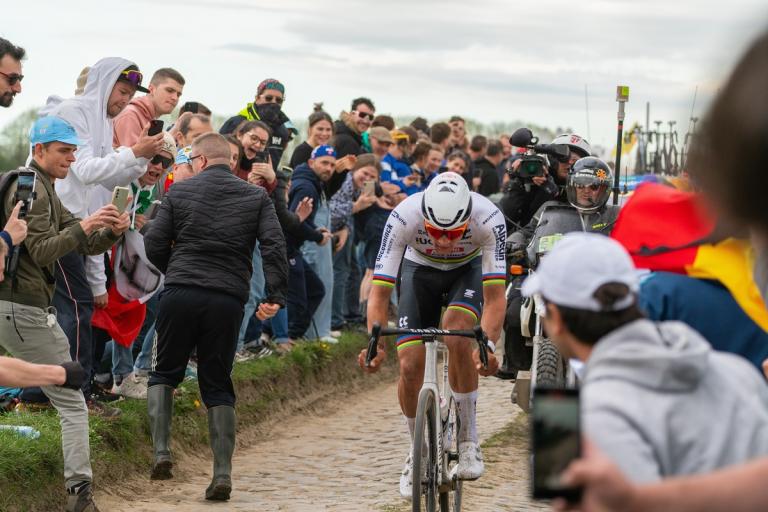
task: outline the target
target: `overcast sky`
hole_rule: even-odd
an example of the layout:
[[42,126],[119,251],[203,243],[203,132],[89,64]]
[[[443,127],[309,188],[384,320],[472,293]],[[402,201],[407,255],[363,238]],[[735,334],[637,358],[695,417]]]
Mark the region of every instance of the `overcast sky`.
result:
[[[627,122],[645,122],[645,102],[651,101],[651,120],[674,119],[687,126],[695,88],[699,86],[695,113],[699,116],[745,46],[768,22],[766,0],[575,0],[544,0],[524,2],[509,0],[389,0],[383,3],[333,0],[289,0],[267,2],[239,0],[191,0],[45,1],[3,2],[0,35],[27,49],[28,57],[24,64],[24,88],[11,109],[0,109],[0,127],[27,107],[43,104],[48,94],[71,95],[81,68],[105,56],[121,56],[135,61],[147,76],[160,67],[176,67],[187,79],[183,100],[200,100],[220,115],[234,114],[253,98],[257,84],[265,77],[275,77],[287,84],[285,112],[294,119],[308,116],[315,101],[325,101],[325,109],[335,117],[355,96],[366,95],[374,99],[378,112],[396,115],[423,115],[432,122],[458,114],[485,122],[523,120],[550,126],[570,126],[596,143],[611,147],[615,142],[616,117],[615,86],[620,83],[632,87]],[[589,92],[589,131],[585,105],[585,84]]]

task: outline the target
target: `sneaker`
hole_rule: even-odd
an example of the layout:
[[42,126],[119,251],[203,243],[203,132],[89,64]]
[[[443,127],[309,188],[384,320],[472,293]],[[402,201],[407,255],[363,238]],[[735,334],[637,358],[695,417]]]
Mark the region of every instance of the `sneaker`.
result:
[[401,496],[406,499],[412,500],[413,488],[412,476],[413,472],[413,462],[411,453],[409,453],[400,477],[399,488]]
[[267,344],[271,342],[272,338],[268,333],[265,332],[261,334],[260,339],[260,340],[262,344]]
[[86,483],[77,489],[69,489],[67,492],[67,501],[65,511],[68,512],[100,512],[93,499],[93,495],[90,483]]
[[132,374],[130,374],[125,376],[119,385],[115,385],[112,389],[112,393],[128,398],[143,400],[147,400],[147,385],[138,379]]
[[267,357],[273,354],[274,350],[268,346],[267,345],[263,345],[260,350],[259,349],[256,353],[256,357],[260,359]]
[[453,469],[451,473],[451,478],[455,477],[460,480],[475,480],[481,477],[484,471],[484,466],[482,454],[479,444],[474,442],[468,441],[459,444],[459,460],[457,464]]
[[263,346],[263,343],[261,339],[255,339],[244,343],[243,346],[243,350],[248,350],[256,352]]
[[103,389],[98,386],[94,386],[91,394],[92,398],[97,400],[101,402],[114,402],[119,401],[123,399],[121,395],[111,392],[111,388],[108,390]]
[[117,419],[121,416],[122,412],[120,409],[109,406],[95,399],[93,394],[90,399],[86,401],[88,409],[90,415],[99,416],[104,419],[111,420]]
[[294,345],[294,343],[290,341],[286,341],[288,342],[284,342],[278,343],[276,345],[275,352],[280,355],[281,354],[285,354],[289,352],[293,349]]
[[331,344],[335,344],[339,341],[337,338],[330,336],[326,336],[319,338],[319,341]]
[[248,361],[256,357],[255,353],[245,349],[235,353],[235,362],[240,363]]
[[138,382],[142,384],[146,387],[148,384],[149,377],[148,373],[140,373],[139,371],[135,371],[137,372],[134,372],[134,379]]
[[343,333],[339,330],[331,330],[330,332],[330,336],[334,338],[340,338],[342,334]]

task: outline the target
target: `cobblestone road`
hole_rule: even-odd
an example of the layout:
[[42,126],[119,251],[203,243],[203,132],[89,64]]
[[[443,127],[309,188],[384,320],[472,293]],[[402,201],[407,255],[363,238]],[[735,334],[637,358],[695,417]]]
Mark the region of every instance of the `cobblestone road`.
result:
[[[140,481],[127,483],[121,496],[100,493],[97,501],[102,510],[120,512],[209,511],[213,510],[250,511],[394,511],[410,509],[398,494],[398,479],[408,449],[407,430],[396,402],[396,384],[392,382],[329,403],[322,413],[295,415],[277,424],[266,438],[237,448],[233,464],[234,470],[232,499],[227,503],[216,504],[203,500],[204,491],[210,480],[211,470],[208,452],[198,459],[188,457],[183,461],[184,469],[176,479],[165,482]],[[487,473],[481,480],[465,484],[465,511],[538,510],[524,498],[528,494],[525,429],[520,435],[506,436],[501,446],[486,449]],[[520,419],[513,424],[519,409],[509,403],[510,384],[493,378],[481,379],[478,413],[479,435],[483,441],[508,426],[525,424]],[[126,496],[126,490],[139,493]]]

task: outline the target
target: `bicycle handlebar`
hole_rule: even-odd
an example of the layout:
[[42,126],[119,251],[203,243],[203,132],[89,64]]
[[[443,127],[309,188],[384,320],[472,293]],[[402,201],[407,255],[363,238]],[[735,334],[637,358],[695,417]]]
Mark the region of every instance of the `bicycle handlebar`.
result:
[[488,366],[488,360],[487,347],[488,340],[487,336],[478,324],[471,331],[465,330],[445,330],[433,328],[417,329],[382,328],[377,322],[372,325],[366,356],[366,367],[370,367],[370,363],[376,356],[378,352],[377,347],[380,336],[397,335],[426,335],[434,337],[437,336],[457,336],[475,339],[478,345],[480,359],[483,366],[486,370]]

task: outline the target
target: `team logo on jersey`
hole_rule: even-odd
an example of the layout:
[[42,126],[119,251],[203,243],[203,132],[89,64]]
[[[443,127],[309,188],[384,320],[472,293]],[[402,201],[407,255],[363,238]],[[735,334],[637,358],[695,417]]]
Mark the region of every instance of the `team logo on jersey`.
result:
[[470,289],[466,289],[464,293],[464,297],[470,299],[472,299],[477,291]]
[[399,324],[398,322],[399,328],[404,329],[408,328],[408,316],[404,316],[399,318]]

